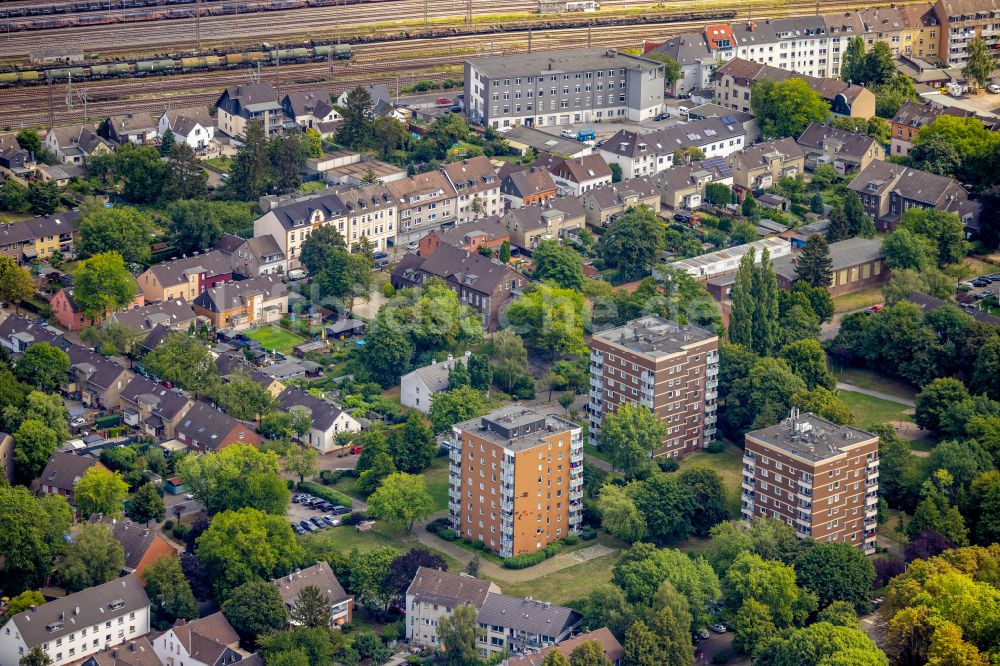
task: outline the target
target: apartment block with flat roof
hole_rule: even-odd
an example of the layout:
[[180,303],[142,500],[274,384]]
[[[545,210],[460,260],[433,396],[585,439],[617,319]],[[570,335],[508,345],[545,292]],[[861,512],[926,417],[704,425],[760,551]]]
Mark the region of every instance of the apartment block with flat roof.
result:
[[625,403],[644,405],[654,412],[668,428],[662,447],[653,454],[680,457],[699,449],[714,439],[716,432],[718,372],[718,336],[700,327],[680,324],[652,315],[631,321],[624,325],[595,334],[591,340],[590,391],[589,411],[591,439],[596,442],[596,436],[606,416]]
[[875,553],[879,470],[878,439],[876,435],[853,427],[838,425],[810,413],[801,414],[795,408],[789,417],[776,425],[746,433],[742,489],[741,513],[744,520],[750,521],[757,517],[772,516],[793,526],[801,538],[810,537],[818,541],[842,541],[863,549],[866,554]]
[[583,448],[582,429],[576,424],[556,416],[540,414],[517,403],[453,426],[454,440],[450,446],[449,515],[455,530],[464,538],[478,540],[504,557],[539,551],[552,542],[571,534],[577,534],[581,523],[583,506],[582,483]]

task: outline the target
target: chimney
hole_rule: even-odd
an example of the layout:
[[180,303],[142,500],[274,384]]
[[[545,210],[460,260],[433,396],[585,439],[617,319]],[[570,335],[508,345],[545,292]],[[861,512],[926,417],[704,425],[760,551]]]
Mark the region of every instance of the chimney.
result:
[[454,358],[452,354],[448,354],[446,363],[449,370],[454,368]]

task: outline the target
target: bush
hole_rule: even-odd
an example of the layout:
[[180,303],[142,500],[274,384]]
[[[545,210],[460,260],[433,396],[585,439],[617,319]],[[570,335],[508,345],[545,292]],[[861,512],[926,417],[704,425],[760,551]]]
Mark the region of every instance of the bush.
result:
[[661,471],[666,472],[673,472],[679,470],[679,463],[676,458],[669,456],[665,456],[657,459],[657,463]]
[[405,626],[403,620],[398,620],[385,626],[382,631],[381,638],[384,642],[388,643],[392,641],[397,641],[405,636]]
[[518,400],[531,400],[536,398],[536,388],[533,379],[527,375],[523,375],[516,380],[512,388],[512,397]]
[[301,491],[326,500],[338,505],[342,505],[351,508],[353,501],[345,495],[329,489],[319,484],[312,482],[303,482],[298,485],[299,490]]
[[714,440],[705,447],[705,451],[709,453],[714,454],[722,453],[727,448],[724,442],[718,440]]
[[561,542],[557,541],[549,544],[543,549],[547,557],[553,557],[561,551],[563,546]]
[[348,476],[347,471],[354,471],[352,470],[322,470],[320,473],[320,480],[323,485],[330,485],[334,484],[342,478]]
[[434,520],[427,524],[426,529],[429,532],[433,534],[440,534],[441,531],[445,529],[449,529],[451,524],[449,520],[445,518],[440,518]]
[[581,538],[586,541],[596,538],[597,534],[597,530],[590,526],[585,526],[581,531]]
[[368,513],[360,512],[352,512],[344,517],[342,522],[346,525],[354,526],[364,521],[369,519]]
[[545,551],[540,551],[533,553],[526,553],[505,558],[502,563],[504,568],[513,569],[522,569],[539,564],[547,558]]
[[387,298],[392,298],[395,293],[395,288],[391,283],[387,282],[383,288],[383,295]]
[[445,540],[450,542],[458,540],[458,535],[453,529],[449,528],[444,528],[437,533],[439,537]]
[[173,528],[174,524],[173,520],[167,519],[164,524],[162,528],[166,531],[168,531]]
[[725,652],[719,652],[714,655],[711,660],[713,664],[726,664],[729,660],[729,654]]
[[184,540],[190,530],[188,526],[182,524],[178,524],[173,527],[172,531],[173,537],[179,540]]
[[576,545],[579,541],[579,537],[575,534],[570,534],[563,539],[564,544],[568,546]]
[[486,552],[488,549],[483,540],[477,540],[471,543],[471,547],[475,550],[483,552]]

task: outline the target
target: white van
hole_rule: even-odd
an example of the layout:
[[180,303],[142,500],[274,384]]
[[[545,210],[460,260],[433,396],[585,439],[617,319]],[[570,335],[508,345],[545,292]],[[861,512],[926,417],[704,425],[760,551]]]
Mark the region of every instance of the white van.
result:
[[307,274],[305,270],[299,269],[295,269],[288,272],[288,279],[292,281],[296,281],[305,278]]
[[577,132],[571,129],[563,129],[560,134],[562,138],[577,139]]

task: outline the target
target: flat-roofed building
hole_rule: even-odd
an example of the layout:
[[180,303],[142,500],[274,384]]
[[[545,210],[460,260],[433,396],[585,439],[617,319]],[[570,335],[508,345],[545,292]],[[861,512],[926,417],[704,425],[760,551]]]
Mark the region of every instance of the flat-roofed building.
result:
[[552,542],[579,531],[583,508],[582,483],[583,448],[582,429],[576,424],[556,416],[541,414],[521,405],[514,404],[454,426],[450,457],[449,514],[453,527],[464,538],[480,541],[504,557],[539,551]]
[[715,333],[693,325],[682,325],[653,315],[633,320],[622,326],[596,333],[591,340],[590,391],[589,407],[591,440],[595,444],[597,434],[607,415],[617,410],[623,404],[643,405],[655,413],[668,429],[663,444],[654,454],[680,457],[700,449],[715,438],[717,417],[718,355],[718,337]]
[[862,548],[867,555],[875,552],[879,469],[878,436],[850,426],[838,425],[810,413],[800,414],[796,407],[787,419],[773,426],[746,433],[742,489],[741,513],[744,520],[750,521],[758,517],[774,517],[793,526],[800,537],[823,541],[840,541]]

